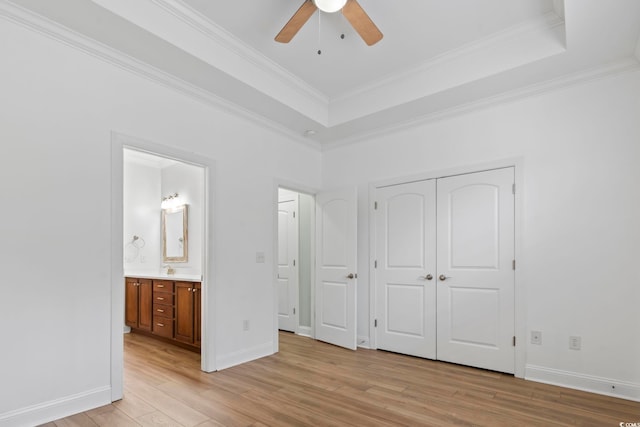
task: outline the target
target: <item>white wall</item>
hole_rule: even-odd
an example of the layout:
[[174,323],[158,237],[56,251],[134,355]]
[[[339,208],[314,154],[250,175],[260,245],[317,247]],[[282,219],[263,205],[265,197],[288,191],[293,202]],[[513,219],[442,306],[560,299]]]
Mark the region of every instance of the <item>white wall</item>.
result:
[[[379,180],[484,163],[512,157],[524,158],[524,187],[519,190],[523,200],[523,251],[518,260],[519,274],[525,289],[527,334],[532,330],[543,331],[543,345],[526,344],[527,377],[571,386],[640,399],[640,324],[637,317],[640,304],[640,271],[637,266],[640,259],[640,166],[640,73],[635,72],[570,87],[557,91],[373,138],[366,142],[328,151],[323,158],[323,188],[350,185],[359,186],[359,261],[358,336],[369,338],[369,299],[368,184]],[[582,335],[582,351],[568,350],[570,335]]]
[[[214,214],[216,306],[216,355],[221,367],[270,352],[273,348],[273,258],[274,182],[279,179],[315,189],[320,187],[321,154],[283,136],[163,87],[13,23],[0,19],[0,56],[2,60],[0,79],[0,139],[4,153],[0,158],[0,180],[6,204],[0,223],[3,296],[0,300],[2,348],[0,356],[0,425],[35,424],[102,404],[110,399],[110,307],[111,283],[122,278],[111,278],[111,220],[111,130],[203,155],[216,161]],[[266,263],[255,264],[256,250],[266,253]],[[251,331],[242,332],[242,319],[250,319]]]

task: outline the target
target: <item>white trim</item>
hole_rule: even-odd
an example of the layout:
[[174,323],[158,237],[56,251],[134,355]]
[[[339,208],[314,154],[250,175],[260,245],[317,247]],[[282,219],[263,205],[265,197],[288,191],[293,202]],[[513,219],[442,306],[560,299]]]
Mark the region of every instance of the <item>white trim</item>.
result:
[[28,426],[38,425],[79,413],[111,403],[111,397],[112,393],[109,385],[84,392],[72,395],[35,405],[0,414],[0,427],[5,427]]
[[218,370],[222,370],[248,362],[264,357],[269,356],[273,354],[273,342],[267,342],[257,346],[220,356],[217,360],[217,364]]
[[534,84],[449,108],[428,113],[402,122],[398,122],[385,126],[368,128],[368,130],[343,138],[338,138],[330,142],[323,142],[321,147],[324,152],[350,145],[369,142],[373,139],[431,123],[493,107],[520,101],[527,98],[565,89],[577,85],[629,72],[636,72],[640,70],[640,39],[636,54],[638,58],[630,57],[597,67]]
[[614,379],[594,376],[568,371],[549,368],[528,364],[526,367],[525,379],[532,381],[574,389],[619,398],[640,402],[640,384]]
[[300,95],[313,98],[315,103],[321,103],[327,108],[329,100],[327,96],[310,85],[296,75],[290,72],[255,49],[236,38],[229,32],[212,21],[206,16],[191,7],[182,0],[151,0],[156,4],[190,26],[203,34],[215,43],[234,53],[243,60],[259,68],[264,72],[278,79],[289,86],[293,87]]
[[374,265],[376,252],[375,229],[375,211],[374,206],[376,189],[382,187],[458,175],[511,167],[514,167],[514,180],[516,185],[514,235],[514,253],[517,265],[514,275],[514,332],[517,344],[514,350],[514,376],[518,378],[525,378],[526,350],[526,292],[522,265],[524,258],[523,250],[524,246],[523,238],[524,220],[523,216],[524,158],[516,157],[476,164],[431,171],[413,175],[376,181],[369,184],[369,270],[370,278],[369,282],[370,308],[370,337],[369,348],[377,349],[376,335],[374,325],[376,314],[376,293],[375,270]]
[[640,61],[640,35],[636,43],[635,54],[635,56],[636,60]]
[[165,87],[176,91],[225,113],[231,114],[249,121],[259,126],[282,134],[310,148],[320,151],[321,147],[320,143],[311,140],[276,122],[239,105],[231,102],[199,87],[88,37],[14,3],[0,1],[0,18],[4,18],[27,29],[64,44],[72,48],[92,56],[109,64]]
[[419,76],[430,70],[453,62],[465,57],[474,56],[493,48],[501,43],[509,43],[513,40],[525,34],[545,29],[552,29],[564,25],[564,19],[560,17],[554,12],[548,12],[540,18],[524,22],[492,34],[486,37],[461,46],[429,59],[414,67],[378,80],[370,84],[363,85],[351,91],[343,93],[338,97],[331,99],[331,103],[344,101],[365,94],[374,90],[381,90],[395,86],[400,82]]
[[216,256],[215,252],[214,227],[215,161],[199,154],[187,152],[173,147],[162,145],[112,131],[111,136],[112,163],[111,168],[112,178],[111,199],[112,203],[111,254],[111,300],[112,304],[111,335],[111,375],[112,401],[121,399],[123,394],[123,363],[124,289],[123,285],[124,275],[122,258],[123,238],[123,148],[145,152],[191,164],[203,168],[205,175],[204,232],[202,274],[202,328],[201,369],[206,372],[216,371],[216,354],[215,350],[216,334],[215,312],[216,290],[214,275]]
[[121,400],[123,396],[124,350],[124,319],[125,303],[123,253],[124,247],[123,226],[123,208],[124,164],[123,143],[117,141],[115,135],[111,133],[111,228],[110,232],[111,236],[110,283],[111,284],[110,297],[111,308],[110,355],[111,401]]
[[298,329],[297,335],[303,336],[307,337],[312,338],[312,328],[308,326],[299,326]]

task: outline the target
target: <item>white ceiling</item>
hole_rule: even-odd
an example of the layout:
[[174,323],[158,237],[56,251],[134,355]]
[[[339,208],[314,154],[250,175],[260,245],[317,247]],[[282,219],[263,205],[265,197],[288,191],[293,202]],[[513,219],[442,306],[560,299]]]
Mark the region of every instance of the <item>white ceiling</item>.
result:
[[[273,39],[304,0],[55,0],[0,0],[1,7],[26,19],[35,20],[34,13],[52,20],[56,31],[74,43],[86,45],[117,62],[206,101],[216,103],[320,148],[364,138],[371,134],[460,111],[500,99],[517,96],[608,73],[639,67],[640,1],[634,0],[358,0],[384,34],[383,40],[369,48],[340,14],[316,13],[289,44],[276,43]],[[316,135],[303,137],[306,130],[313,130]]]

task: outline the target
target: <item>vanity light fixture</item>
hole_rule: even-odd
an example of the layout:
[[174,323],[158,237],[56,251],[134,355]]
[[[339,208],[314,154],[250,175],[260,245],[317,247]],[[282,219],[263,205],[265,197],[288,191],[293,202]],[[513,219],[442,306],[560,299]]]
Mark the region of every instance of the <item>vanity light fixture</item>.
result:
[[179,195],[178,193],[174,193],[162,198],[161,204],[161,208],[163,209],[173,207],[178,205],[178,201]]

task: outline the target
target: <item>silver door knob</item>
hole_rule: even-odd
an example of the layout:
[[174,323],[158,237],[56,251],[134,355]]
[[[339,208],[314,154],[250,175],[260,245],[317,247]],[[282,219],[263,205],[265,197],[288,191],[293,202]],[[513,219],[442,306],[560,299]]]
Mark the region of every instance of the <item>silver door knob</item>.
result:
[[443,274],[442,273],[439,277],[439,280],[444,281],[447,279],[447,278],[448,277]]
[[428,274],[423,278],[429,281],[433,279],[433,275],[432,274]]

